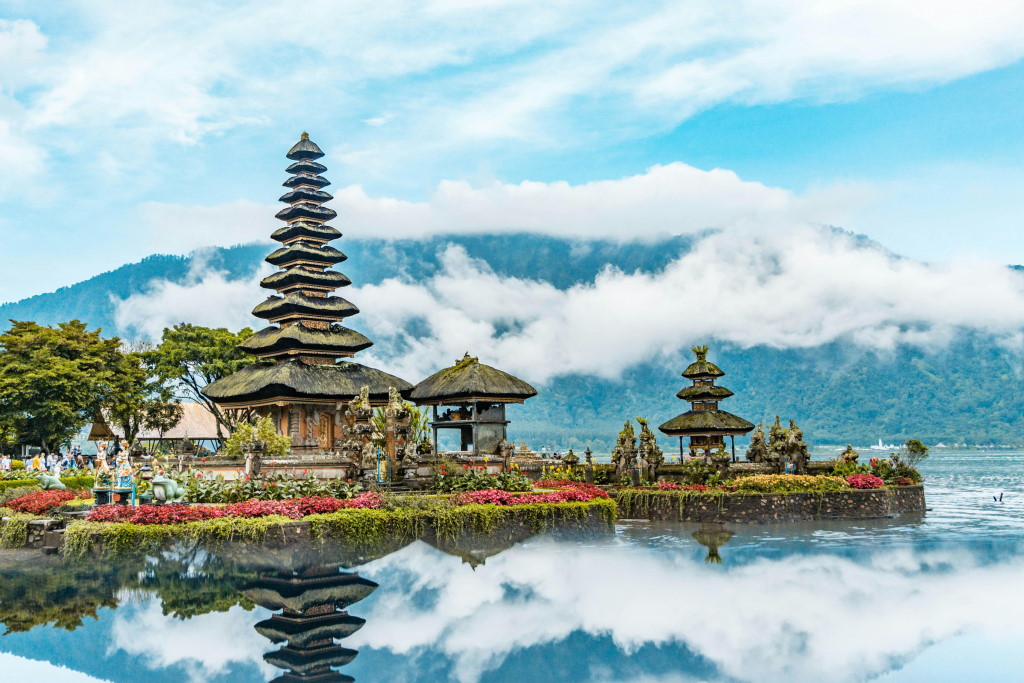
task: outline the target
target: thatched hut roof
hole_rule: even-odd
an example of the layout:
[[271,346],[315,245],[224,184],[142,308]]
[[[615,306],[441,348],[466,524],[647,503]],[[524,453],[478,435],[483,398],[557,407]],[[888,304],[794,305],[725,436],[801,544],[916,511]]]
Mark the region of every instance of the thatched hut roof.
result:
[[463,359],[450,368],[446,368],[425,379],[414,387],[408,396],[413,402],[423,405],[433,405],[457,402],[486,401],[498,403],[521,402],[537,394],[536,389],[527,383],[505,372],[479,362],[478,358],[472,357],[467,353]]
[[315,161],[307,159],[303,159],[294,162],[286,168],[286,172],[293,174],[313,174],[317,175],[326,171],[327,167]]
[[285,647],[273,652],[268,652],[262,656],[265,661],[275,667],[288,670],[300,676],[300,680],[306,680],[305,675],[319,674],[324,669],[322,673],[330,675],[329,667],[339,667],[349,663],[356,657],[358,651],[331,644],[312,647],[308,649],[296,649]]
[[748,433],[754,429],[754,425],[745,419],[722,410],[690,410],[659,426],[659,430],[669,436],[708,435],[732,435]]
[[95,417],[86,440],[93,441],[103,441],[117,438],[117,436],[111,429],[102,414]]
[[290,204],[302,201],[316,203],[321,203],[329,201],[333,199],[333,195],[321,190],[301,186],[298,188],[290,191],[279,197],[279,201]]
[[387,404],[389,389],[393,387],[400,392],[406,392],[413,387],[409,382],[382,371],[351,362],[332,364],[308,364],[296,359],[285,361],[253,364],[206,386],[202,392],[219,404],[259,402],[281,399],[300,400],[304,399],[348,401],[359,394],[363,385],[369,388],[371,402],[376,405]]
[[[321,188],[331,185],[330,181],[319,175],[311,175],[304,174],[300,175],[293,175],[281,184],[284,186],[290,188],[298,187],[303,185]],[[310,168],[307,172],[317,173],[322,172]],[[292,164],[289,169],[293,168],[297,164]],[[326,167],[321,167],[322,170],[326,170]],[[318,163],[316,166],[320,166]]]
[[316,270],[300,266],[294,266],[289,268],[277,271],[262,279],[260,285],[266,289],[283,290],[304,286],[307,288],[330,289],[351,285],[351,280],[340,272],[332,270]]
[[203,404],[196,402],[181,402],[182,416],[176,425],[162,434],[156,430],[148,428],[142,428],[136,436],[136,440],[163,440],[167,441],[188,438],[194,441],[218,440],[216,420],[213,415]]
[[286,221],[292,221],[296,219],[305,218],[326,221],[333,220],[338,214],[332,209],[309,202],[301,202],[281,209],[274,217]]

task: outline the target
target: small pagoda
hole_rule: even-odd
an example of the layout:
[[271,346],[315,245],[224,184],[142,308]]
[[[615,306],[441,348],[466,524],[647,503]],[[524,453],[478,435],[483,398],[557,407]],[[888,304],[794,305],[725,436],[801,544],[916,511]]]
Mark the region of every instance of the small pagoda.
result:
[[498,369],[481,363],[467,352],[463,359],[425,379],[413,388],[408,397],[416,404],[432,406],[432,422],[434,452],[438,453],[438,432],[443,429],[459,431],[460,451],[483,455],[500,455],[500,446],[507,438],[506,403],[521,403],[537,394],[536,389],[524,381]]
[[371,594],[379,585],[354,573],[339,573],[338,567],[322,567],[276,576],[262,577],[242,593],[263,608],[282,611],[255,625],[256,631],[273,642],[285,644],[277,650],[263,655],[266,662],[285,671],[272,683],[283,683],[287,681],[328,682],[340,683],[355,681],[352,677],[339,673],[335,669],[351,662],[357,656],[357,651],[343,647],[335,642],[353,634],[364,625],[365,620],[348,614],[347,608]]
[[244,341],[239,347],[258,356],[260,361],[208,385],[203,393],[224,409],[249,411],[273,417],[281,433],[292,436],[293,453],[333,451],[335,439],[340,438],[340,415],[344,403],[360,395],[361,387],[368,386],[371,405],[386,405],[391,388],[405,393],[413,385],[393,375],[346,360],[373,344],[367,337],[339,323],[359,312],[355,305],[332,292],[351,283],[350,279],[332,267],[348,258],[328,243],[341,236],[340,232],[326,223],[338,215],[323,204],[334,198],[322,189],[331,183],[321,175],[327,168],[316,161],[325,155],[305,132],[285,156],[294,162],[285,169],[291,175],[283,184],[288,190],[279,200],[288,205],[275,215],[286,224],[270,236],[283,245],[265,259],[279,269],[261,281],[261,287],[276,291],[253,309],[253,314],[271,324]]
[[697,361],[686,368],[682,375],[693,383],[676,394],[678,398],[690,402],[691,409],[659,426],[659,430],[669,436],[679,436],[680,456],[684,456],[683,437],[690,437],[690,457],[702,455],[707,459],[714,452],[725,448],[724,437],[729,436],[731,441],[732,459],[736,460],[734,435],[748,433],[754,429],[754,425],[743,418],[719,409],[719,402],[733,395],[729,389],[715,384],[716,380],[726,374],[718,367],[707,360],[708,345],[691,347]]

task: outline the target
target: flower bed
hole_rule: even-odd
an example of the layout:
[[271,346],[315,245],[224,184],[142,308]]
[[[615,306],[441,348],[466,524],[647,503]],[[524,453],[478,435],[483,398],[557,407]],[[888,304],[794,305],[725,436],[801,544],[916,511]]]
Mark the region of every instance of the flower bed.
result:
[[850,487],[857,489],[878,489],[885,487],[885,482],[879,477],[872,474],[863,473],[849,475],[846,480]]
[[53,490],[51,491],[35,491],[9,501],[5,506],[16,512],[37,515],[43,515],[58,507],[76,499],[88,498],[89,494],[85,491],[80,492]]
[[457,506],[470,504],[517,505],[540,503],[586,502],[596,498],[608,498],[608,494],[600,488],[590,485],[573,482],[571,486],[566,486],[555,491],[544,493],[525,493],[519,494],[495,489],[465,492],[453,495],[450,500],[451,504]]
[[[616,512],[614,500],[597,497],[587,501],[530,503],[507,505],[468,503],[453,506],[447,498],[430,497],[407,506],[375,507],[342,507],[332,512],[310,514],[300,519],[274,514],[247,518],[227,515],[204,519],[166,523],[134,523],[130,521],[77,521],[68,525],[65,535],[64,555],[75,558],[89,552],[99,552],[107,556],[136,555],[158,551],[173,543],[184,541],[207,545],[239,541],[249,543],[290,544],[331,539],[372,555],[382,548],[395,549],[418,538],[454,540],[466,533],[477,533],[503,537],[518,533],[534,533],[563,528],[609,531],[613,529]],[[161,506],[167,508],[190,509],[186,506]]]
[[380,508],[383,499],[377,494],[370,492],[348,500],[329,497],[308,497],[278,501],[252,500],[220,506],[154,505],[127,506],[107,505],[95,508],[86,519],[93,522],[126,522],[139,525],[160,524],[176,524],[229,517],[240,518],[250,518],[276,516],[297,519],[313,514],[329,513],[342,509]]

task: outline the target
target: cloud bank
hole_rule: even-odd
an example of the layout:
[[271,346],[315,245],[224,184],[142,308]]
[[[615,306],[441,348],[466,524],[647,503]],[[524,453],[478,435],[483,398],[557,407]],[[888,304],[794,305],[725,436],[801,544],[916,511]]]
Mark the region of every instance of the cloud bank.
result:
[[[567,373],[617,378],[631,366],[650,359],[667,358],[693,343],[713,339],[743,347],[805,348],[845,339],[866,348],[889,350],[900,344],[937,348],[945,345],[962,329],[981,330],[1020,348],[1024,326],[1024,276],[995,263],[965,260],[934,264],[899,258],[872,243],[840,231],[805,226],[769,231],[737,227],[700,237],[692,249],[657,273],[627,273],[608,267],[592,281],[562,290],[546,282],[498,275],[483,261],[470,259],[463,248],[451,244],[439,254],[440,270],[425,282],[395,277],[341,292],[363,311],[348,323],[371,333],[378,345],[359,355],[363,362],[381,364],[405,377],[419,378],[469,351],[489,362],[538,383]],[[260,297],[255,279],[229,280],[219,273],[199,270],[185,284],[154,282],[149,290],[118,303],[117,322],[156,338],[164,326],[183,321],[239,327],[252,323],[247,313]]]

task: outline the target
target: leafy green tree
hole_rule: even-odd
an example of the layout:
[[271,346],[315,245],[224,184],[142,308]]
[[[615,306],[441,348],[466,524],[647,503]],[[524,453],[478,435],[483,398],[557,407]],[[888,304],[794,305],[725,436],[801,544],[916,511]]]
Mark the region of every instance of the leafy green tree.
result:
[[140,430],[147,428],[163,432],[175,426],[182,417],[182,407],[174,399],[173,390],[168,381],[145,364],[143,353],[130,351],[121,354],[112,377],[112,390],[110,400],[105,406],[109,422],[119,427],[126,440],[133,444]]
[[0,336],[0,422],[17,431],[21,443],[38,444],[48,450],[67,443],[111,397],[113,372],[118,365],[120,340],[116,338],[102,339],[99,330],[89,331],[81,321],[73,320],[53,327],[45,327],[29,321],[12,321],[12,327]]
[[216,421],[218,438],[223,440],[225,432],[232,432],[239,420],[247,420],[249,415],[236,416],[222,411],[201,392],[204,386],[255,362],[253,357],[238,348],[239,344],[253,334],[252,329],[246,328],[235,334],[224,328],[210,328],[184,323],[164,330],[160,344],[156,348],[142,353],[146,364],[155,371],[160,381],[167,382],[177,387],[187,399],[198,402],[211,412]]
[[928,457],[929,453],[929,447],[923,444],[920,440],[914,439],[910,439],[905,442],[904,449],[906,462],[913,467]]

